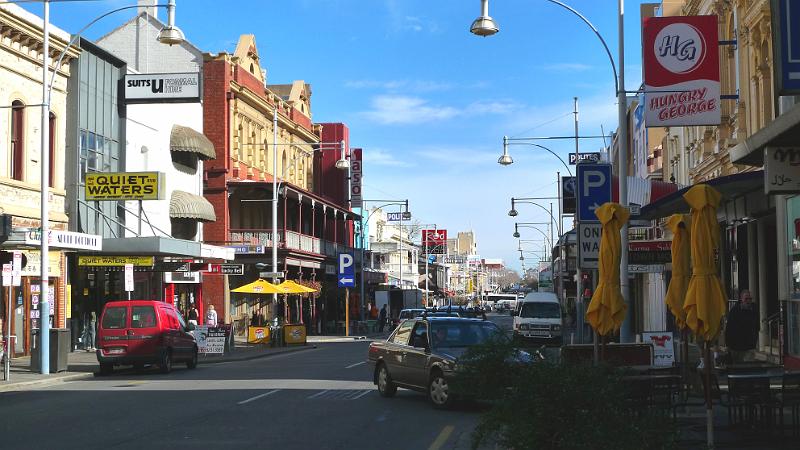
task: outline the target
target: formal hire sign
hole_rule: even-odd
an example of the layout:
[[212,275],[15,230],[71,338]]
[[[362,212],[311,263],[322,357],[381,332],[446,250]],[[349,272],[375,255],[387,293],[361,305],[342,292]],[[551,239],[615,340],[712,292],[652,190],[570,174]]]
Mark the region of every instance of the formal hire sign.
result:
[[129,74],[124,77],[124,94],[126,103],[151,103],[174,102],[199,102],[201,90],[200,81],[200,74],[196,72],[184,73]]
[[164,200],[164,174],[159,172],[129,172],[101,173],[86,173],[85,190],[85,200],[104,201],[145,200]]

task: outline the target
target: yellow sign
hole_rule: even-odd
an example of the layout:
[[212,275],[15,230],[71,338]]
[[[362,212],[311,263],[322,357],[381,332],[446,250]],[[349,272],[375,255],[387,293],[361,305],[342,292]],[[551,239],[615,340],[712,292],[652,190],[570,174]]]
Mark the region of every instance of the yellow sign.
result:
[[94,267],[103,266],[110,266],[121,267],[127,264],[131,264],[135,266],[153,266],[154,262],[154,257],[150,256],[109,256],[94,255],[90,256],[78,256],[78,266],[90,266]]
[[257,344],[268,344],[270,340],[270,331],[268,327],[258,327],[248,326],[248,343]]
[[66,302],[66,319],[70,319],[72,316],[71,312],[72,306],[72,297],[71,299],[72,293],[72,288],[71,284],[66,284],[66,290],[65,294]]
[[164,174],[159,172],[129,172],[101,173],[87,173],[85,181],[85,200],[107,201],[128,200],[159,200],[164,199],[163,184]]
[[[28,276],[39,277],[41,274],[41,257],[39,251],[31,250],[24,250],[23,252],[27,259],[27,264],[21,271],[21,276]],[[50,277],[63,277],[63,268],[61,262],[61,252],[49,252],[48,271]]]
[[284,325],[284,338],[286,344],[306,344],[306,329],[304,325]]

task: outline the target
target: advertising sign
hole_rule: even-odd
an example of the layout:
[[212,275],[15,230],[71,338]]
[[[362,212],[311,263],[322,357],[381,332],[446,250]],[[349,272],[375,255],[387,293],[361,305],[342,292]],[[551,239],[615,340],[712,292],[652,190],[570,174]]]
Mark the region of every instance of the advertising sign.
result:
[[447,230],[425,229],[422,232],[422,245],[425,254],[447,254]]
[[[102,236],[59,230],[48,230],[48,243],[50,247],[58,248],[80,250],[89,250],[98,251],[102,250]],[[33,246],[37,246],[41,245],[41,231],[30,231],[25,233],[25,244]]]
[[141,267],[153,266],[154,262],[154,256],[112,256],[90,255],[78,256],[78,266],[89,266],[98,267],[107,266],[124,267],[126,263]]
[[305,325],[284,325],[284,338],[286,344],[306,344],[306,329]]
[[612,185],[612,173],[610,164],[588,164],[585,163],[577,165],[577,211],[578,221],[585,222],[600,222],[595,214],[595,210],[612,199],[611,189]]
[[140,74],[129,74],[124,77],[124,94],[125,102],[131,103],[191,102],[199,102],[201,93],[200,80],[200,74],[196,72],[184,73]]
[[205,340],[206,342],[206,349],[205,353],[210,354],[223,354],[225,349],[226,333],[224,329],[220,328],[208,328]]
[[771,31],[773,38],[773,58],[775,69],[774,73],[777,95],[800,95],[800,0],[771,0],[772,24]]
[[643,58],[645,93],[645,122],[647,127],[716,125],[721,123],[717,15],[699,16],[647,17],[643,19]]
[[363,172],[362,157],[362,149],[353,149],[351,154],[350,169],[351,178],[350,183],[350,190],[351,208],[363,208],[362,185],[362,176]]
[[248,330],[248,343],[257,344],[265,344],[269,343],[270,337],[270,331],[269,327],[255,327],[251,326],[247,328]]
[[574,176],[561,176],[561,187],[562,209],[562,214],[576,214],[576,181]]
[[646,332],[642,333],[642,339],[644,343],[653,345],[653,365],[659,367],[672,367],[675,360],[673,334],[670,332],[664,331],[662,332]]
[[164,200],[164,174],[159,172],[127,172],[105,173],[96,172],[86,174],[85,187],[85,199],[99,201],[144,200]]
[[791,194],[800,192],[800,147],[766,147],[764,151],[764,185],[766,194]]

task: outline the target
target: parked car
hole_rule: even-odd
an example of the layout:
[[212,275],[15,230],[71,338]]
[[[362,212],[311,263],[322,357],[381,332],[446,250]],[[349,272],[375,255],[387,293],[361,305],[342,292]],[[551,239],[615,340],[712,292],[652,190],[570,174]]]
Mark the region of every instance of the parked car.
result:
[[170,373],[174,362],[184,362],[189,369],[195,369],[198,361],[198,349],[196,341],[191,331],[195,328],[192,324],[187,324],[175,306],[161,301],[140,300],[114,301],[106,304],[101,316],[97,333],[97,356],[101,374],[110,374],[116,365],[127,365],[142,366],[146,364],[157,364],[162,373]]
[[513,331],[515,339],[522,341],[550,342],[558,344],[562,343],[563,317],[562,311],[557,297],[554,293],[544,292],[531,292],[522,300],[518,302],[517,308],[513,313]]
[[368,349],[368,363],[379,392],[384,397],[393,397],[399,387],[427,393],[434,407],[445,408],[451,404],[453,399],[449,391],[449,384],[456,374],[455,367],[457,359],[471,346],[486,342],[490,338],[503,336],[502,330],[492,322],[477,319],[423,316],[402,322],[386,341],[373,341]]

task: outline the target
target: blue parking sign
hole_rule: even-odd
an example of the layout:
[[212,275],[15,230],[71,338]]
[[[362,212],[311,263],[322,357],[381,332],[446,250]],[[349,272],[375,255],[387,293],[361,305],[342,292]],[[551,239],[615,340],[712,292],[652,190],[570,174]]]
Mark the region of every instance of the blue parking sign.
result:
[[577,213],[579,222],[600,222],[595,214],[595,210],[605,203],[612,201],[612,172],[610,164],[578,164],[576,176],[577,180]]
[[337,278],[339,287],[355,287],[355,269],[353,253],[340,253],[338,256],[338,263]]

